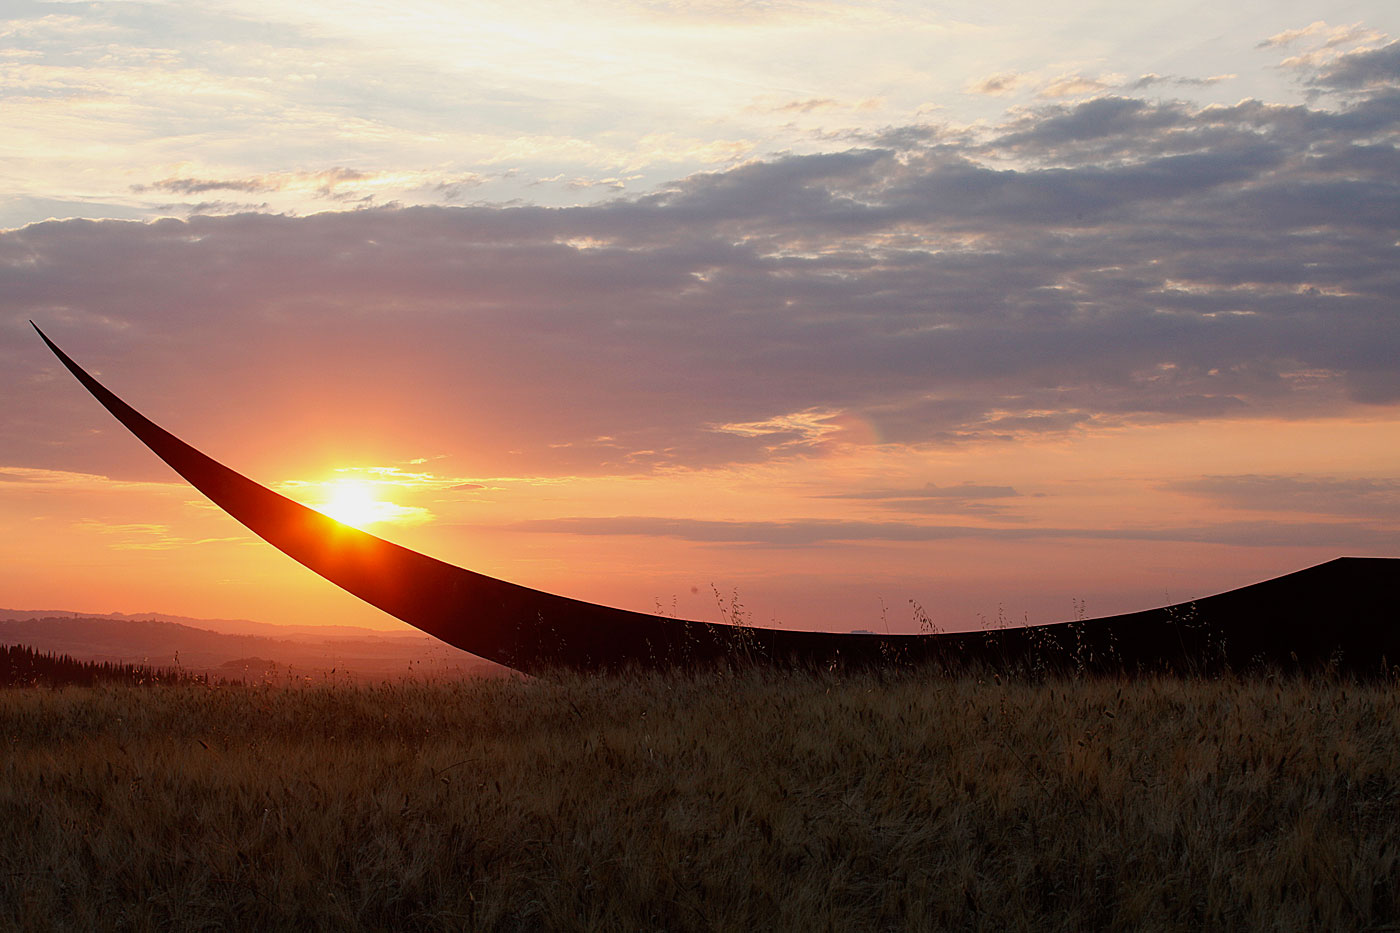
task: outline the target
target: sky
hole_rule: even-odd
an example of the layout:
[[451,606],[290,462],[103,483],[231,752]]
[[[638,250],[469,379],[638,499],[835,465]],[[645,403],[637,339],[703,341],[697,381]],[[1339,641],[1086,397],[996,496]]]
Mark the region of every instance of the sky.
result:
[[1400,7],[1388,2],[1107,3],[598,0],[591,2],[5,2],[0,15],[0,605],[391,627],[398,624],[281,556],[201,498],[99,408],[44,349],[29,320],[144,414],[232,468],[312,506],[342,510],[373,533],[472,570],[569,596],[663,614],[809,629],[952,630],[1110,614],[1195,598],[1345,555],[1400,555]]

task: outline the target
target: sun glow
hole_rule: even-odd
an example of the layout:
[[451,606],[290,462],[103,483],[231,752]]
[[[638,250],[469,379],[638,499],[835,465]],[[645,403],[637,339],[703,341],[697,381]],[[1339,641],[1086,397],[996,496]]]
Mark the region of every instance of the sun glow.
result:
[[329,499],[318,509],[324,514],[352,527],[363,528],[374,523],[395,520],[401,511],[400,507],[379,498],[375,484],[354,480],[342,480],[328,486]]
[[386,523],[406,526],[419,525],[433,521],[435,515],[428,507],[416,504],[400,504],[399,500],[420,498],[426,489],[436,488],[435,479],[429,474],[407,474],[395,468],[338,468],[339,478],[314,480],[289,480],[277,485],[277,490],[335,520],[352,527],[364,529],[371,525]]

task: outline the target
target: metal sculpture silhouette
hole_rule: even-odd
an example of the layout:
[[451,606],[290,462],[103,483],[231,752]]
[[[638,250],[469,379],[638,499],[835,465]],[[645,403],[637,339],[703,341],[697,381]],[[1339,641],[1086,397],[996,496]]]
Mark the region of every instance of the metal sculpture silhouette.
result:
[[1261,664],[1300,667],[1331,665],[1350,670],[1378,672],[1400,657],[1395,595],[1400,585],[1400,558],[1341,558],[1292,574],[1189,603],[1105,618],[977,632],[910,635],[809,632],[684,620],[608,607],[542,592],[447,564],[341,523],[266,488],[205,455],[141,415],[82,369],[34,325],[47,346],[78,380],[114,417],[195,488],[261,538],[329,581],[403,621],[460,649],[519,670],[692,667],[725,663],[761,663],[794,666],[867,666],[930,661],[951,670],[986,664],[998,669],[1189,672]]

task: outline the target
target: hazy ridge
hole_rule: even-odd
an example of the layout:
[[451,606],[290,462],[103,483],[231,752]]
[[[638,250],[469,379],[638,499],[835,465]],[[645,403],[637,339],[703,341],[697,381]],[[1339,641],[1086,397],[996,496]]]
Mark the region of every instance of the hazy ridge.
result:
[[240,620],[195,620],[155,613],[90,615],[53,610],[26,611],[0,610],[0,645],[24,645],[42,652],[66,654],[77,660],[147,665],[228,676],[261,676],[270,672],[281,678],[344,676],[355,679],[411,677],[437,679],[504,672],[499,666],[416,631],[390,632],[346,626],[284,626]]
[[175,615],[157,612],[124,613],[120,612],[103,613],[61,609],[0,609],[0,621],[12,621],[39,618],[70,618],[127,621],[154,621],[176,623],[225,634],[248,635],[263,635],[276,638],[294,634],[320,636],[342,635],[347,636],[380,635],[418,637],[416,633],[404,626],[379,629],[353,625],[282,624],[240,619],[213,619]]

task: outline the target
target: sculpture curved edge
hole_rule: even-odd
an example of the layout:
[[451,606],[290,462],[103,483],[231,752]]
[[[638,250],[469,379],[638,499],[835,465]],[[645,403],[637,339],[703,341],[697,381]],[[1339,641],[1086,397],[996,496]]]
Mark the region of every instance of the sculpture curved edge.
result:
[[865,666],[930,661],[951,670],[977,666],[1093,671],[1154,670],[1182,672],[1255,664],[1373,671],[1400,662],[1400,623],[1394,595],[1400,591],[1400,558],[1341,558],[1271,580],[1186,603],[1117,616],[981,632],[911,635],[810,632],[690,621],[608,607],[539,591],[451,565],[343,524],[275,492],[216,461],[143,416],[76,364],[31,321],[37,333],[61,363],[114,417],[184,479],[255,534],[322,577],[397,618],[456,647],[527,673],[556,668],[603,670],[626,667],[673,668],[727,662]]

